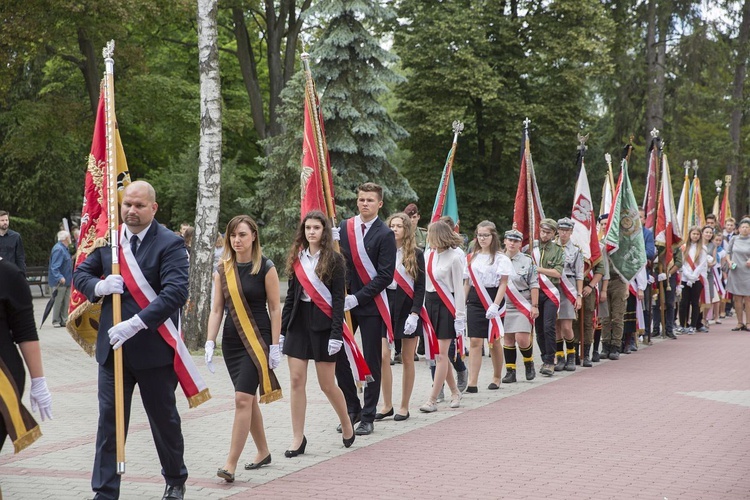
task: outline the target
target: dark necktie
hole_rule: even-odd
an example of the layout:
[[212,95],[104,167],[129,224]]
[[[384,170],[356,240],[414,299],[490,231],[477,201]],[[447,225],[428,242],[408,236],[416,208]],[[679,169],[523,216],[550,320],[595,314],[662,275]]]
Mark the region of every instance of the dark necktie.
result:
[[365,223],[361,223],[362,236],[363,235],[364,237],[366,230],[366,225]]
[[139,245],[139,239],[137,235],[132,235],[130,239],[130,241],[131,251],[134,256],[138,253],[137,252]]

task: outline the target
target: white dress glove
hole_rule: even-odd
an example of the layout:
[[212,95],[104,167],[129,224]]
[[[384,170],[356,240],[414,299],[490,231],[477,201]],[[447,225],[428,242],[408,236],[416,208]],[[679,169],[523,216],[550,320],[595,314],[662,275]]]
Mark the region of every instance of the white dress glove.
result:
[[340,227],[332,227],[332,237],[334,241],[340,241]]
[[345,297],[345,301],[344,310],[348,311],[358,306],[358,299],[353,295],[348,295]]
[[215,369],[212,360],[214,352],[215,346],[215,342],[210,340],[205,343],[205,352],[204,357],[206,365],[208,369],[211,373],[215,373]]
[[454,327],[456,334],[457,337],[462,336],[465,332],[466,327],[464,319],[455,319],[454,322]]
[[285,336],[284,335],[280,335],[279,342],[278,341],[279,350],[283,356],[283,348],[285,340]]
[[667,280],[667,276],[666,273],[660,273],[659,275],[658,273],[657,280],[660,282]]
[[496,318],[499,316],[499,306],[495,303],[493,302],[490,306],[486,312],[485,317],[489,320]]
[[47,386],[46,379],[45,377],[31,378],[30,402],[31,402],[32,411],[36,412],[38,408],[42,420],[43,422],[46,418],[53,419],[51,408],[52,397]]
[[343,340],[329,339],[328,346],[328,352],[329,356],[332,356],[339,352],[343,345]]
[[407,317],[404,328],[404,335],[409,335],[413,334],[416,330],[418,323],[419,317],[415,315],[411,314]]
[[655,279],[654,279],[653,275],[649,275],[647,280],[648,284],[652,284],[655,283]]
[[114,350],[121,348],[125,341],[126,341],[142,330],[146,328],[146,326],[140,318],[136,315],[131,318],[114,326],[107,331],[110,339],[110,343],[113,347]]
[[278,344],[269,346],[269,366],[271,370],[276,369],[280,365],[281,357],[280,349]]
[[113,294],[122,294],[124,291],[124,284],[122,276],[118,275],[108,275],[105,279],[98,282],[95,287],[95,293],[98,297],[102,297]]

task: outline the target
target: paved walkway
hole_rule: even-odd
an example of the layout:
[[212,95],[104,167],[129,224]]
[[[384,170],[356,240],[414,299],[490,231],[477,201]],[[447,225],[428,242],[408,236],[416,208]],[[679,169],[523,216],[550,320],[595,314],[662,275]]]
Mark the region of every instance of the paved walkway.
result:
[[[214,476],[216,468],[224,464],[233,417],[232,386],[221,359],[216,359],[217,374],[209,374],[199,356],[195,360],[209,384],[214,399],[191,411],[183,398],[179,399],[186,444],[186,462],[191,475],[187,483],[188,499],[237,498],[509,498],[738,499],[750,496],[750,380],[746,360],[750,358],[750,334],[730,332],[731,324],[713,326],[711,333],[661,340],[615,362],[605,361],[589,369],[505,385],[498,391],[483,390],[490,378],[490,361],[485,357],[478,394],[465,395],[461,409],[450,410],[445,402],[435,414],[420,414],[416,408],[426,399],[430,375],[425,363],[419,363],[411,418],[404,422],[382,421],[371,436],[359,438],[347,451],[334,429],[336,417],[318,387],[312,367],[308,385],[307,453],[289,460],[282,453],[291,443],[288,397],[262,408],[273,459],[272,465],[253,472],[239,468],[237,481],[230,486]],[[42,423],[43,439],[16,456],[7,445],[0,456],[0,484],[5,499],[83,499],[93,497],[89,486],[97,419],[96,362],[85,355],[63,330],[46,326],[40,330],[47,376],[53,396],[54,421]],[[148,424],[136,393],[126,452],[127,468],[122,487],[122,499],[161,498],[163,482]],[[283,362],[278,374],[282,387],[288,388],[288,371]],[[243,461],[252,461],[256,451],[249,441]],[[35,309],[39,317],[46,300],[36,299]],[[395,378],[400,381],[401,365],[395,365]],[[394,387],[394,398],[397,402],[401,387]]]

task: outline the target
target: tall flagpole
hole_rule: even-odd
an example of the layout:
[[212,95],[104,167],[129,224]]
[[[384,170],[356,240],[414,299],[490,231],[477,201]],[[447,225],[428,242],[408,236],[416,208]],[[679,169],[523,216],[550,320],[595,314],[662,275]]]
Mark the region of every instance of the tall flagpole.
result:
[[[112,266],[111,274],[120,275],[119,252],[119,224],[117,174],[115,143],[115,129],[114,66],[113,54],[114,50],[114,40],[110,40],[102,51],[105,62],[105,76],[104,80],[105,96],[106,130],[107,195],[107,204]],[[124,405],[123,372],[123,364],[122,349],[115,349],[114,354],[116,449],[117,474],[125,474],[125,454],[124,450],[125,440]],[[112,294],[113,312],[113,327],[121,322],[121,294]]]
[[[583,362],[583,350],[585,343],[585,330],[584,326],[585,318],[585,300],[581,299],[581,308],[579,312],[579,328],[580,340],[578,348],[578,356],[581,360],[581,365]],[[585,137],[579,133],[577,136],[579,143],[578,150],[580,151],[581,165],[581,170],[585,169],[585,153],[587,149],[586,142],[589,137],[588,133]],[[589,271],[593,272],[592,259],[589,259]],[[578,201],[574,199],[574,206]],[[579,180],[581,175],[579,171]],[[594,231],[594,228],[590,229]]]
[[523,122],[524,126],[524,161],[526,165],[526,178],[527,204],[529,227],[529,252],[533,261],[534,257],[533,244],[534,246],[535,229],[534,225],[535,219],[534,209],[535,211],[533,192],[531,181],[529,156],[530,143],[529,132],[530,119],[527,116]]

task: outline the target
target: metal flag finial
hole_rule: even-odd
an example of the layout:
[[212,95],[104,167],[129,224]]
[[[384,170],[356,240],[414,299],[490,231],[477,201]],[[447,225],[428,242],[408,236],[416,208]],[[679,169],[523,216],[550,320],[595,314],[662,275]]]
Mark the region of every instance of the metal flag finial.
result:
[[652,137],[653,138],[657,138],[659,135],[659,130],[654,127],[650,133]]
[[732,179],[732,176],[730,175],[725,175],[724,179],[727,189],[728,189]]
[[587,149],[586,143],[590,136],[590,133],[585,135],[585,136],[579,133],[578,132],[577,137],[579,144],[578,149],[582,151],[586,151]]
[[694,171],[696,175],[699,168],[697,159],[694,159],[692,162],[692,168]]
[[531,121],[527,116],[523,122],[525,131],[526,130],[528,130],[529,126],[531,122]]
[[610,165],[611,167],[611,162],[612,158],[610,153],[605,153],[605,160],[609,167]]
[[454,132],[454,134],[459,134],[465,129],[464,123],[458,120],[454,120],[452,124],[452,128]]
[[103,48],[102,53],[104,59],[111,59],[113,56],[115,46],[115,42],[113,39],[108,42],[107,43],[105,47]]
[[718,179],[714,182],[716,189],[717,194],[720,193],[722,185],[722,180]]

